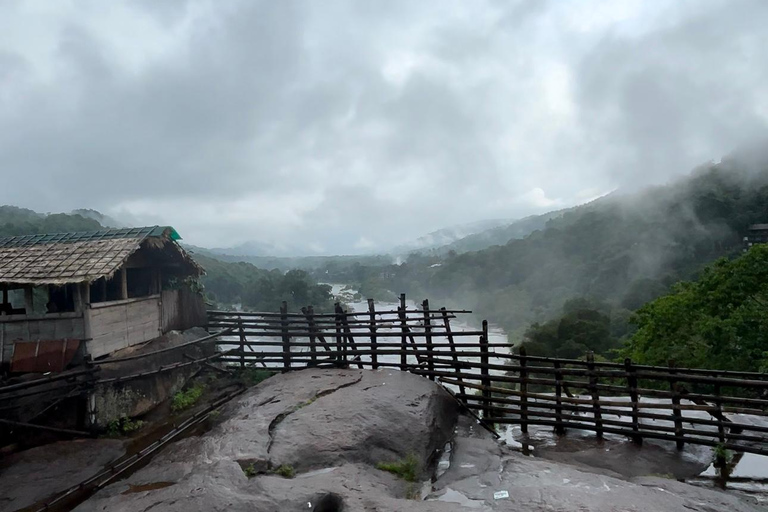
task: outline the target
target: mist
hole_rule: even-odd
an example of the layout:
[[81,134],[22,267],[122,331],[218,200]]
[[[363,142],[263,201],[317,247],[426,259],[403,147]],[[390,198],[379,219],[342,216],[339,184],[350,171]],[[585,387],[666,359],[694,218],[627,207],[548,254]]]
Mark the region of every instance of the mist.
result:
[[171,224],[189,243],[207,247],[254,247],[262,255],[383,253],[440,229],[491,219],[515,219],[578,205],[617,189],[632,192],[650,184],[663,184],[750,141],[765,138],[768,102],[765,88],[768,4],[759,0],[663,2],[605,1],[559,2],[393,2],[375,6],[349,2],[186,1],[170,4],[127,0],[106,4],[89,1],[48,2],[31,0],[5,3],[0,21],[0,164],[3,175],[0,202],[50,213],[91,207],[123,224]]

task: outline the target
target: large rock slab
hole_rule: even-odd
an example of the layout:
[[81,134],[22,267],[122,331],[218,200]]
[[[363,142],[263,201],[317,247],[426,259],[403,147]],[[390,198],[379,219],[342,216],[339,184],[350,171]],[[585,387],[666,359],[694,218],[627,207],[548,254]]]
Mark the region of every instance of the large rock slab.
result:
[[[226,511],[232,512],[325,511],[343,510],[389,512],[400,511],[431,512],[484,511],[643,511],[674,512],[707,511],[756,512],[759,505],[736,495],[659,478],[630,479],[610,470],[591,469],[525,456],[498,442],[466,416],[457,424],[456,403],[439,386],[423,378],[398,371],[315,369],[274,376],[226,406],[216,427],[201,437],[188,438],[173,445],[128,479],[109,486],[78,507],[78,511],[133,512],[151,510],[195,512]],[[452,435],[450,467],[432,484],[425,473],[426,502],[406,498],[420,495],[422,484],[407,482],[375,468],[376,461],[401,459],[413,452],[424,461],[431,459]],[[284,478],[269,472],[280,465],[292,465],[297,471],[295,478]],[[258,474],[249,478],[242,469],[250,465]]]
[[[82,511],[128,511],[152,509],[184,512],[217,510],[244,511],[309,510],[332,494],[344,501],[347,510],[462,510],[437,503],[403,502],[406,495],[418,494],[419,484],[408,483],[373,467],[377,462],[400,460],[413,453],[426,465],[451,437],[457,417],[457,404],[440,386],[419,376],[392,370],[367,371],[363,370],[311,369],[272,377],[227,406],[222,412],[219,424],[203,436],[180,441],[154,459],[149,465],[127,479],[106,488],[76,509]],[[283,465],[291,465],[299,473],[292,480],[269,473]],[[243,471],[248,466],[260,474],[249,479]]]

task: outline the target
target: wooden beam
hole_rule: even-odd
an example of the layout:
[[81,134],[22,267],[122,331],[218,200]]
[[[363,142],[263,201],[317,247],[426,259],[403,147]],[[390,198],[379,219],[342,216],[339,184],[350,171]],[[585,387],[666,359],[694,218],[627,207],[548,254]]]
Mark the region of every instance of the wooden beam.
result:
[[119,282],[120,288],[120,299],[128,299],[127,274],[127,269],[124,267],[119,270],[118,275]]

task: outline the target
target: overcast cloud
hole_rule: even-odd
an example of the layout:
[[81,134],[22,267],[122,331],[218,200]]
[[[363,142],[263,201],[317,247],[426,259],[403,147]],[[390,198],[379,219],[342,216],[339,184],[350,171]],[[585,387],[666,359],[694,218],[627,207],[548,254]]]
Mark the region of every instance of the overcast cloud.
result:
[[299,244],[311,251],[333,254],[385,249],[440,227],[490,218],[514,218],[580,203],[618,188],[630,189],[671,179],[706,161],[717,160],[740,144],[765,136],[768,125],[768,2],[762,0],[584,1],[276,1],[0,0],[0,202],[50,212],[89,207],[139,224],[173,224],[190,244],[227,247],[247,241]]

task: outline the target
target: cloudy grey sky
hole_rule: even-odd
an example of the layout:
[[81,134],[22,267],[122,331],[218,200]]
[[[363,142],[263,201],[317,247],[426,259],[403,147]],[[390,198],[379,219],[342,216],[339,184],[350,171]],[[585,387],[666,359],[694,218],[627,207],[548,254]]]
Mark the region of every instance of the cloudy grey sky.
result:
[[174,225],[191,244],[228,247],[248,240],[301,246],[320,253],[338,254],[383,249],[441,227],[488,218],[514,218],[580,203],[617,188],[627,189],[666,181],[705,161],[716,160],[742,143],[764,136],[768,125],[768,1],[758,0],[596,0],[564,1],[529,0],[311,1],[0,0],[0,202],[48,212],[87,207],[138,223]]

